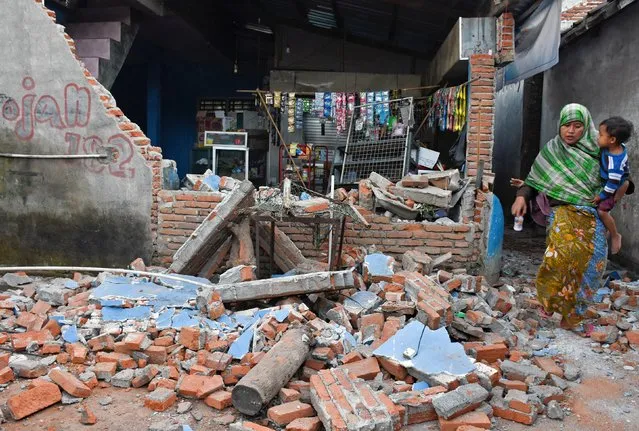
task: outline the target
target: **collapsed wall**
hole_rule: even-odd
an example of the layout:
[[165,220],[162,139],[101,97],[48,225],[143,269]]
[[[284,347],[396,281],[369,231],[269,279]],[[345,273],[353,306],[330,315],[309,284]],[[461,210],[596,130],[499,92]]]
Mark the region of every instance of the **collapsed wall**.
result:
[[[161,187],[161,150],[153,146],[138,126],[130,122],[117,107],[110,93],[85,69],[76,56],[74,42],[55,21],[55,14],[43,7],[40,0],[0,0],[0,34],[3,42],[0,46],[0,153],[4,154],[0,161],[0,265],[83,265],[122,266],[139,256],[150,260],[154,247],[154,234],[157,222],[157,193]],[[34,156],[54,156],[110,155],[106,158],[16,158],[23,154]]]

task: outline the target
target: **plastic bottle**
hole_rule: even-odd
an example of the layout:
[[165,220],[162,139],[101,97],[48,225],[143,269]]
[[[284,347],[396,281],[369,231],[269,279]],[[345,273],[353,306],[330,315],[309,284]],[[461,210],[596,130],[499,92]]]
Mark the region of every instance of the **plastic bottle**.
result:
[[522,231],[523,229],[523,225],[524,217],[522,216],[516,216],[514,220],[514,224],[513,229],[518,232]]

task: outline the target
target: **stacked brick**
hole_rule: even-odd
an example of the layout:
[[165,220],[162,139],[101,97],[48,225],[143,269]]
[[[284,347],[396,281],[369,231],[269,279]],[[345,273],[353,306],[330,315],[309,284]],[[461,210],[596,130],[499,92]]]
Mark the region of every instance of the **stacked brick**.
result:
[[497,64],[505,64],[514,61],[515,55],[515,45],[514,41],[515,27],[515,22],[512,13],[506,12],[498,17],[496,25],[497,32],[496,43],[496,50],[495,59]]
[[363,379],[355,378],[343,369],[321,370],[310,378],[310,390],[312,404],[327,429],[338,431],[355,431],[373,429],[400,429],[404,420],[398,407],[384,394],[373,392]]
[[217,205],[224,198],[224,194],[217,192],[176,191],[162,190],[159,194],[159,206],[157,252],[157,259],[161,265],[170,265],[174,254]]
[[477,175],[480,161],[484,161],[484,173],[492,173],[492,152],[494,141],[494,116],[495,82],[495,60],[493,55],[485,54],[475,54],[470,57],[470,70],[472,83],[470,85],[470,104],[466,154],[467,174],[471,178]]

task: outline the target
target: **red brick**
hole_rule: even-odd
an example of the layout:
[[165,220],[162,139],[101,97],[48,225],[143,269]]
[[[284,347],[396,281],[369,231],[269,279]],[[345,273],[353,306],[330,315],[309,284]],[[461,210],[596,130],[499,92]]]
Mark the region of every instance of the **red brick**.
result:
[[454,419],[448,420],[441,418],[439,419],[440,431],[457,431],[459,427],[466,425],[474,426],[481,429],[491,429],[491,422],[489,417],[485,413],[476,411],[474,412],[467,413]]
[[260,425],[256,423],[248,421],[244,421],[242,424],[243,430],[260,431],[273,431],[273,429],[265,426]]
[[368,358],[363,360],[346,364],[339,367],[343,369],[348,370],[348,373],[353,375],[357,378],[361,378],[365,380],[373,380],[380,371],[379,365],[376,358]]
[[495,344],[480,346],[475,347],[476,355],[476,360],[481,362],[485,360],[490,363],[494,363],[498,360],[504,360],[509,350],[507,346],[503,344],[499,343],[500,344]]
[[146,333],[135,332],[127,334],[123,341],[126,347],[132,350],[136,351],[140,350],[142,344],[146,337]]
[[73,396],[79,398],[87,398],[91,393],[91,389],[70,373],[59,368],[54,368],[49,373],[49,378],[68,393]]
[[177,398],[175,392],[169,389],[161,387],[156,389],[145,398],[144,405],[148,408],[155,411],[161,412],[166,410],[172,406],[176,402]]
[[38,300],[31,310],[31,313],[43,315],[46,315],[51,308],[52,308],[51,305],[44,301],[40,300]]
[[7,366],[1,369],[0,370],[0,384],[5,384],[15,379],[15,376],[12,369]]
[[184,375],[180,380],[178,388],[178,393],[183,396],[189,398],[203,398],[213,393],[218,391],[224,387],[223,379],[219,376]]
[[232,405],[232,393],[225,391],[221,390],[213,393],[209,395],[204,399],[204,403],[209,406],[218,410],[222,410]]
[[86,405],[82,405],[79,410],[80,410],[81,415],[80,422],[85,425],[92,425],[96,423],[97,423],[97,418],[94,413],[90,410],[88,409]]
[[111,351],[115,348],[115,343],[113,337],[108,334],[102,334],[98,336],[91,339],[87,341],[87,345],[91,348],[92,351]]
[[47,341],[53,340],[53,335],[47,330],[45,329],[40,331],[29,331],[22,333],[17,333],[11,334],[11,341],[13,346],[16,351],[24,350],[30,342],[35,341],[40,345],[42,345]]
[[314,416],[315,413],[311,405],[297,401],[282,404],[268,409],[267,414],[268,418],[277,425],[280,426],[286,425],[298,418],[310,417]]
[[282,403],[285,403],[293,401],[299,400],[301,396],[300,392],[297,391],[293,389],[286,388],[282,388],[279,392],[279,398]]
[[151,346],[143,352],[150,357],[148,361],[150,364],[157,364],[162,365],[166,362],[167,358],[167,351],[165,347],[159,346]]
[[627,338],[629,343],[633,345],[639,345],[639,330],[634,330],[632,331],[628,331],[625,333],[625,337]]
[[11,353],[9,352],[1,352],[0,355],[0,368],[4,368],[4,367],[8,366],[10,357],[11,357]]
[[361,354],[355,351],[353,351],[343,356],[342,361],[343,364],[346,364],[354,362],[361,361],[363,358]]
[[201,348],[200,343],[200,332],[199,328],[183,327],[181,330],[179,338],[179,343],[187,348],[191,350],[198,350]]
[[66,352],[70,355],[71,362],[75,364],[83,364],[86,360],[88,352],[88,349],[79,343],[75,343],[71,344],[67,344],[65,347]]
[[290,423],[286,427],[286,431],[319,431],[322,425],[320,419],[317,417],[311,417],[307,418],[300,418],[296,419]]
[[61,352],[61,345],[57,343],[53,342],[45,342],[43,346],[40,351],[41,354],[46,355],[53,354],[57,354]]
[[512,389],[527,392],[528,389],[528,385],[524,382],[512,380],[503,379],[499,379],[498,386],[504,387],[508,390]]
[[396,361],[389,359],[378,357],[377,359],[382,368],[383,368],[394,377],[398,380],[403,380],[408,374],[406,368]]
[[173,344],[174,344],[174,340],[172,336],[165,336],[157,338],[153,341],[153,345],[158,346],[167,347]]
[[7,406],[10,413],[14,420],[18,420],[28,416],[54,404],[61,401],[62,395],[58,386],[52,383],[44,382],[35,387],[22,392],[9,398],[7,402]]
[[540,368],[545,371],[549,373],[557,376],[563,379],[564,372],[555,362],[551,357],[535,357],[532,362]]

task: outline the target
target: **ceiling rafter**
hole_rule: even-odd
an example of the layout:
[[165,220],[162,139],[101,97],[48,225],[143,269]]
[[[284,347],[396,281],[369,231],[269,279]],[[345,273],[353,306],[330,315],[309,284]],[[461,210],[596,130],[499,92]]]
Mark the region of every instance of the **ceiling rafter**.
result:
[[395,37],[397,29],[398,18],[399,12],[399,6],[398,4],[394,4],[392,14],[391,23],[388,35],[388,41],[391,42],[395,39]]

